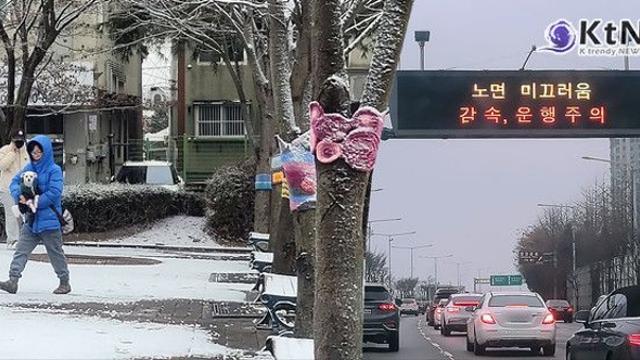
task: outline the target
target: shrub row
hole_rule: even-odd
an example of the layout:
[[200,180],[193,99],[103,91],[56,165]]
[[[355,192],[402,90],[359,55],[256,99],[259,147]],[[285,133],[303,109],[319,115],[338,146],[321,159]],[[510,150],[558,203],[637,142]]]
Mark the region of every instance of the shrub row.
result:
[[109,185],[91,184],[87,185],[66,187],[63,196],[63,205],[73,214],[77,232],[102,232],[137,224],[149,223],[173,215],[184,214],[201,217],[204,213],[204,201],[201,195],[182,191],[174,191],[160,187],[140,185]]

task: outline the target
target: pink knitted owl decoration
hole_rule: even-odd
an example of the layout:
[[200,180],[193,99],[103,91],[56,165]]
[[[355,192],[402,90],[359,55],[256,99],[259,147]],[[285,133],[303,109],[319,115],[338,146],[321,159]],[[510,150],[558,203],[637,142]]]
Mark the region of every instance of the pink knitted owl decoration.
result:
[[362,107],[354,114],[352,119],[348,119],[339,114],[325,114],[319,102],[312,102],[309,107],[311,122],[311,132],[310,147],[319,162],[328,164],[342,157],[351,168],[361,171],[370,171],[374,168],[383,128],[383,119],[381,114],[375,109],[371,107]]

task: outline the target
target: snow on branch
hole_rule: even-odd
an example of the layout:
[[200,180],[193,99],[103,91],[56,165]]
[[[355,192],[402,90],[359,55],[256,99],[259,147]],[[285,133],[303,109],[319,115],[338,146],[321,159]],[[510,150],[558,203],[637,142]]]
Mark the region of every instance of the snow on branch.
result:
[[391,86],[399,58],[405,35],[407,26],[413,3],[413,0],[387,0],[384,9],[384,14],[375,37],[376,41],[372,56],[371,64],[361,103],[366,106],[371,106],[375,108],[382,109],[386,108]]

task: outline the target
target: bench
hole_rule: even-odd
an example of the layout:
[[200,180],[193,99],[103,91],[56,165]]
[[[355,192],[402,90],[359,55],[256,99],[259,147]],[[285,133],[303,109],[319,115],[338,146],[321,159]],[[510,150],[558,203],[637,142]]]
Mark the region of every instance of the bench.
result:
[[251,246],[256,251],[268,252],[269,244],[270,236],[268,233],[250,232],[249,237],[247,241],[247,245]]
[[277,360],[314,360],[314,343],[313,339],[307,339],[293,338],[281,336],[268,336],[266,343],[265,350],[271,353],[272,356]]
[[253,290],[260,292],[253,303],[261,303],[265,306],[267,311],[261,319],[255,322],[256,327],[262,329],[270,329],[276,332],[282,329],[286,331],[291,331],[294,327],[294,323],[293,319],[295,315],[297,291],[297,276],[292,276],[268,273],[261,273]]
[[270,252],[253,251],[250,256],[250,261],[249,265],[252,270],[257,270],[259,273],[270,272],[272,267],[274,254]]

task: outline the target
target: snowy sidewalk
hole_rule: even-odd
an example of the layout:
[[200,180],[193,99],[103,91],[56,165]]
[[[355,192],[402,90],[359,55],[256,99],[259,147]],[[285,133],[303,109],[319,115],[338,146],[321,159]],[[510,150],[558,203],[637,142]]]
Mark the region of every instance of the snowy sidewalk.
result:
[[[2,329],[0,339],[0,359],[161,359],[191,357],[210,359],[237,358],[239,351],[217,344],[218,329],[202,326],[203,304],[218,302],[244,303],[253,285],[249,284],[209,282],[212,273],[252,274],[245,259],[227,254],[214,254],[208,259],[198,258],[195,254],[139,249],[96,248],[65,246],[65,252],[76,260],[107,259],[101,264],[70,264],[72,294],[59,296],[50,293],[58,282],[50,264],[46,262],[30,261],[20,282],[18,295],[0,293],[0,321]],[[0,248],[0,278],[5,279],[12,256],[12,251]],[[135,263],[140,258],[145,265],[116,265],[116,260],[121,258],[125,264]],[[44,248],[40,245],[33,254],[45,254]],[[248,355],[239,358],[252,358]]]

